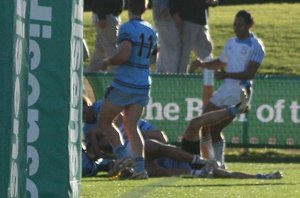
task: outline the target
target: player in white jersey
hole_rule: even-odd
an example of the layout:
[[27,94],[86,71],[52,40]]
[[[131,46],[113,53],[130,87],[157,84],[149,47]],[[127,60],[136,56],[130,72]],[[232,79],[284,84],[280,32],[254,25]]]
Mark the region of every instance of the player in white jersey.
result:
[[[191,70],[198,68],[206,68],[216,70],[215,75],[217,79],[225,80],[219,88],[213,95],[210,100],[204,111],[204,113],[233,105],[238,103],[240,99],[240,93],[243,88],[247,89],[249,96],[251,93],[252,80],[254,77],[265,56],[265,50],[262,41],[258,38],[250,30],[254,23],[254,21],[250,13],[244,10],[240,10],[235,17],[233,27],[236,36],[228,40],[224,48],[223,52],[219,58],[210,62],[203,62],[202,60],[198,59],[193,62],[191,66]],[[203,128],[202,133],[202,143],[208,147],[208,154],[204,157],[214,158],[224,166],[224,157],[225,141],[221,133],[222,129],[228,125],[235,118],[232,116],[215,125]],[[197,118],[194,118],[189,124],[183,136],[183,149],[193,153],[195,148],[199,148],[199,127],[197,123]]]

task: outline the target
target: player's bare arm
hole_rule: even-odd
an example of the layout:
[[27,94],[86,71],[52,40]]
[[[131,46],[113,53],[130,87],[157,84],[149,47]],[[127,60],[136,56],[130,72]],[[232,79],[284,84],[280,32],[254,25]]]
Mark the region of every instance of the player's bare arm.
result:
[[118,51],[113,57],[106,58],[102,63],[99,68],[101,70],[106,71],[108,66],[111,65],[119,65],[124,63],[129,59],[131,52],[132,48],[132,44],[130,41],[124,40],[126,41],[123,41],[119,44]]
[[192,62],[189,70],[191,72],[195,71],[198,68],[205,68],[213,70],[221,69],[225,67],[226,65],[227,64],[222,62],[218,59],[216,59],[214,60],[209,62],[205,62],[197,58],[197,59]]
[[215,76],[217,79],[221,80],[226,78],[230,78],[240,80],[248,80],[253,79],[260,65],[260,64],[256,62],[250,61],[248,65],[246,70],[244,71],[235,73],[227,72],[223,70],[216,71]]

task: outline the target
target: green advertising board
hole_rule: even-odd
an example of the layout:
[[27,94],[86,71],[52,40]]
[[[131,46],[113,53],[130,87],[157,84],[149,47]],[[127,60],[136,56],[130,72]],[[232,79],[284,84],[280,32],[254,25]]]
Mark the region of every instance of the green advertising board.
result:
[[28,171],[27,184],[27,197],[57,198],[62,197],[80,197],[81,165],[81,149],[82,107],[81,103],[82,75],[82,61],[83,13],[83,0],[31,0],[30,11],[30,38],[29,42],[30,60],[29,82],[28,111],[27,166]]
[[[236,118],[233,123],[226,128],[224,132],[228,146],[233,147],[271,147],[294,148],[300,148],[300,91],[300,77],[261,76],[258,76],[254,81],[254,92],[250,113],[243,114]],[[203,85],[202,76],[198,75],[173,75],[153,74],[152,77],[151,99],[144,112],[144,118],[151,121],[159,128],[165,131],[169,137],[169,139],[172,143],[179,144],[181,139],[181,135],[191,118],[202,114],[203,103],[202,98],[202,90]],[[113,74],[91,73],[86,73],[85,76],[88,80],[93,88],[96,99],[102,99],[106,88],[111,82],[113,78]],[[221,81],[215,81],[215,90],[220,85]]]
[[0,15],[0,74],[1,83],[0,84],[0,96],[1,100],[0,107],[0,157],[1,161],[0,166],[0,173],[1,177],[0,182],[0,197],[25,197],[26,188],[26,142],[27,120],[27,91],[28,69],[29,65],[28,58],[28,26],[26,22],[29,18],[29,9],[27,0],[13,0],[9,1],[0,1],[1,10]]

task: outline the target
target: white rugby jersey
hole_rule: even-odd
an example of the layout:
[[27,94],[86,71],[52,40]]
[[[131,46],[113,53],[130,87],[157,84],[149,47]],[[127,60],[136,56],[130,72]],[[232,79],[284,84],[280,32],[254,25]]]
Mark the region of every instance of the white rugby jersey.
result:
[[[234,37],[228,40],[220,57],[219,58],[220,61],[225,63],[227,64],[226,71],[226,72],[235,73],[245,71],[247,66],[250,61],[253,61],[258,63],[261,64],[265,56],[265,51],[264,46],[262,41],[252,33],[250,33],[250,35],[247,39],[243,40],[240,39],[236,37]],[[223,81],[226,83],[240,83],[240,80],[237,80],[228,78]]]

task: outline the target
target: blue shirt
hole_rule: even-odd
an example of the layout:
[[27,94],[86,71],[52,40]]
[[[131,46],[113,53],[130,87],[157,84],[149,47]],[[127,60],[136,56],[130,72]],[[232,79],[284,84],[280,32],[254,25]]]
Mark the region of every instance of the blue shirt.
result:
[[157,40],[156,33],[148,22],[138,19],[132,19],[121,26],[119,31],[118,38],[118,44],[126,40],[132,42],[132,49],[131,54],[128,61],[125,63],[117,66],[112,86],[121,90],[127,93],[136,94],[149,94],[151,82],[150,73],[150,57],[153,50],[157,44]]

